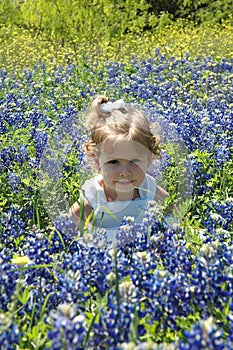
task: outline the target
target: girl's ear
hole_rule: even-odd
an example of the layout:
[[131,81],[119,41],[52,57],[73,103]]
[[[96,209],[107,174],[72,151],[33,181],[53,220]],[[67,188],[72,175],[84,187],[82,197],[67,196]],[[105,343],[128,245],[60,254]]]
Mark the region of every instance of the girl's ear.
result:
[[96,170],[99,171],[100,169],[100,164],[98,155],[95,153],[93,155],[94,163]]
[[148,168],[151,164],[152,162],[152,152],[149,152],[148,159]]

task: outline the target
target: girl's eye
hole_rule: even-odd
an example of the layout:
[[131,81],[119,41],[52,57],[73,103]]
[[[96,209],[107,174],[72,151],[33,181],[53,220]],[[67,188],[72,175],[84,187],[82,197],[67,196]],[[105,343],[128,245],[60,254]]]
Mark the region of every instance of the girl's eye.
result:
[[108,164],[113,164],[114,165],[119,163],[119,161],[115,159],[108,161]]
[[139,163],[140,161],[140,159],[135,159],[131,160],[131,163]]

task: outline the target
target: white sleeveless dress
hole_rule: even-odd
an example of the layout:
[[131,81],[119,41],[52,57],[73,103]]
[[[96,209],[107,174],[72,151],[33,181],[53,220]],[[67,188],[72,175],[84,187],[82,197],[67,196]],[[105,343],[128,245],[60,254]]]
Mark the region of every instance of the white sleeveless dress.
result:
[[86,181],[82,187],[85,196],[91,206],[94,210],[96,214],[96,226],[102,228],[106,229],[107,235],[108,240],[114,241],[116,233],[120,226],[124,217],[128,217],[129,216],[134,217],[134,221],[138,223],[143,220],[145,208],[147,207],[149,201],[154,200],[156,191],[156,180],[148,174],[145,174],[144,179],[139,188],[138,187],[140,197],[134,200],[130,200],[122,201],[117,200],[113,202],[108,202],[104,190],[99,183],[102,179],[102,175],[99,175],[90,179]]

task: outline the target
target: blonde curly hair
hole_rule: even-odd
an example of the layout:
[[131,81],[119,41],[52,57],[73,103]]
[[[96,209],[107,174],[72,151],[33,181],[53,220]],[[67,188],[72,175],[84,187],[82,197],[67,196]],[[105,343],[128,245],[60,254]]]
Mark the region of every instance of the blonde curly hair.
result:
[[160,139],[158,135],[153,135],[148,121],[145,115],[140,111],[129,105],[125,104],[116,109],[113,108],[111,111],[106,111],[104,106],[108,101],[108,97],[100,95],[95,98],[91,103],[86,114],[86,127],[91,131],[91,140],[84,144],[84,150],[87,158],[91,159],[96,151],[96,147],[106,141],[114,140],[128,140],[135,141],[143,145],[153,154],[160,157]]

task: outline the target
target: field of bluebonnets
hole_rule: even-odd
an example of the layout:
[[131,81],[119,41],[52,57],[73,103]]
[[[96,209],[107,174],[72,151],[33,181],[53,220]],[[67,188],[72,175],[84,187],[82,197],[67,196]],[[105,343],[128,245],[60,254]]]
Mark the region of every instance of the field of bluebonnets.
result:
[[[187,40],[187,32],[177,47],[171,40],[174,49],[171,53],[168,46],[150,48],[150,55],[136,55],[118,60],[86,57],[73,60],[71,51],[62,57],[40,59],[34,56],[31,65],[16,52],[17,62],[1,66],[0,75],[0,128],[1,132],[0,165],[0,203],[1,225],[0,248],[0,349],[123,349],[233,349],[233,223],[233,61],[226,35],[220,42],[229,52],[219,55],[219,42],[203,42],[202,53],[189,36],[188,46],[193,52],[184,51]],[[90,169],[84,159],[81,146],[87,136],[83,126],[83,112],[94,95],[105,92],[112,99],[123,98],[127,102],[139,105],[148,113],[151,122],[159,122],[166,131],[170,146],[163,148],[163,179],[167,189],[176,199],[178,163],[182,153],[176,154],[177,147],[171,147],[171,143],[182,143],[186,151],[186,161],[192,177],[192,184],[180,209],[180,223],[166,225],[149,207],[145,214],[145,221],[137,227],[135,240],[116,249],[108,249],[100,244],[88,246],[79,241],[80,232],[75,230],[74,224],[62,216],[53,221],[48,213],[41,194],[40,164],[49,141],[56,132],[56,141],[60,144],[71,119],[76,121],[76,133],[68,149],[58,148],[54,163],[59,162],[59,176],[65,196],[70,200],[77,199],[81,180],[90,176]],[[56,172],[56,166],[50,161],[47,171]],[[129,235],[132,228],[128,225]]]

